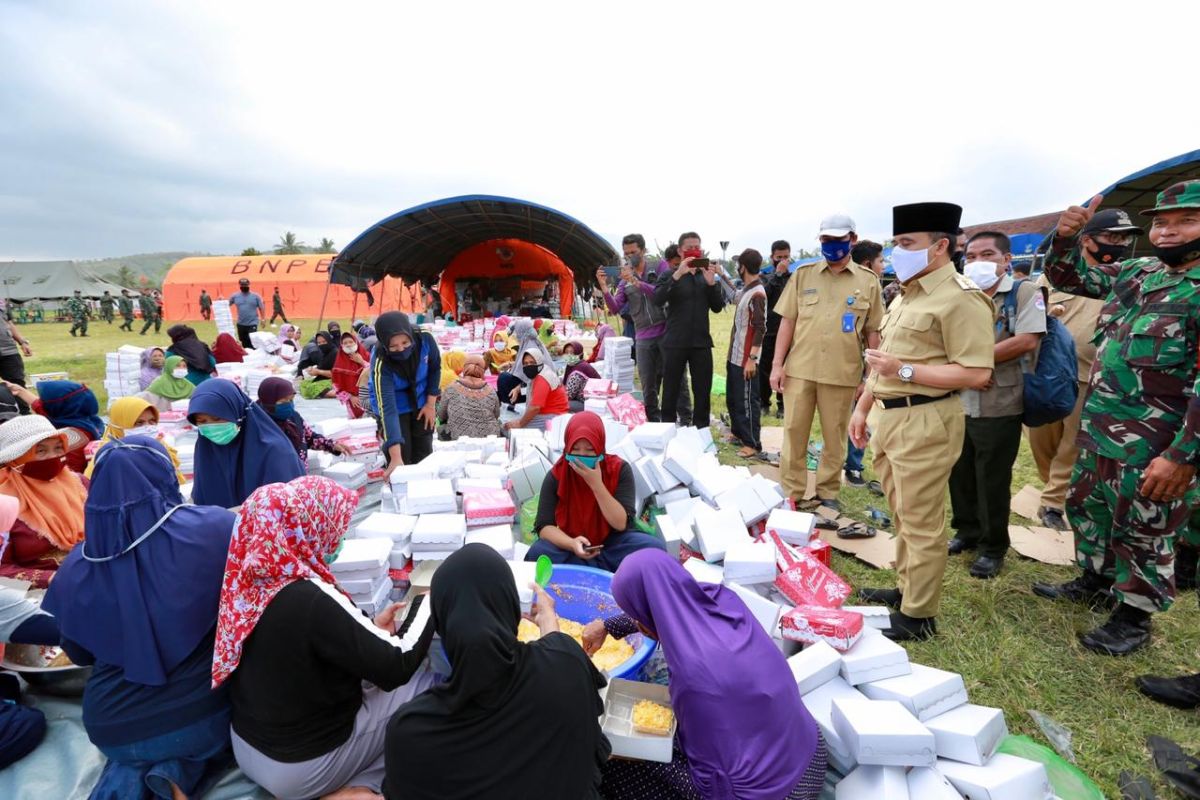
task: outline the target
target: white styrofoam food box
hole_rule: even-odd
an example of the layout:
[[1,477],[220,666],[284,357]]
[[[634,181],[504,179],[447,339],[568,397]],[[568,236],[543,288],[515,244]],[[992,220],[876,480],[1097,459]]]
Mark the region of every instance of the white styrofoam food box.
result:
[[331,572],[336,575],[350,573],[356,573],[383,568],[395,543],[388,536],[368,539],[345,539],[336,560],[330,565]]
[[983,766],[973,765],[942,759],[937,760],[937,768],[961,794],[973,800],[1051,800],[1055,797],[1044,766],[1040,763],[999,752]]
[[777,635],[778,629],[778,619],[781,611],[780,607],[770,600],[763,597],[750,589],[733,582],[727,586],[738,595],[744,602],[768,635],[773,637]]
[[884,630],[891,627],[890,614],[890,610],[885,606],[842,606],[842,610],[854,612],[860,614],[863,618],[864,626],[870,627],[879,630]]
[[691,527],[698,509],[705,504],[702,500],[688,496],[687,497],[673,501],[663,507],[666,513],[677,527]]
[[695,511],[693,526],[702,553],[706,561],[712,562],[721,561],[725,558],[728,548],[740,541],[748,538],[746,527],[737,513],[730,509],[713,509],[700,501]]
[[833,726],[860,764],[872,764],[884,766],[933,766],[936,760],[936,748],[933,734],[898,702],[872,700],[864,698],[836,698],[832,703],[831,713]]
[[530,613],[535,593],[530,584],[534,582],[536,575],[536,562],[530,562],[522,560],[509,560],[508,564],[513,576],[523,613]]
[[495,550],[503,557],[508,560],[513,558],[514,537],[511,525],[494,525],[471,530],[466,534],[465,544],[480,543],[488,546]]
[[861,684],[857,687],[867,697],[877,700],[894,700],[901,703],[911,713],[923,722],[967,703],[968,697],[962,675],[918,664],[910,664],[911,673]]
[[[903,767],[893,766],[860,765],[838,783],[835,789],[835,800],[910,800],[906,771]],[[926,800],[926,798],[918,797],[913,800]]]
[[604,703],[605,710],[602,727],[610,742],[613,756],[666,763],[672,762],[673,744],[678,722],[673,719],[669,735],[663,736],[640,733],[633,729],[632,718],[633,707],[639,700],[649,700],[665,706],[671,706],[668,686],[612,678],[606,688]]
[[450,479],[415,480],[408,484],[407,506],[410,513],[427,514],[454,513],[457,509],[457,497]]
[[721,567],[717,565],[708,563],[698,558],[691,558],[683,564],[685,570],[689,572],[698,582],[710,583],[720,585],[723,581],[723,572]]
[[965,704],[925,721],[926,727],[934,734],[939,757],[979,766],[985,764],[995,753],[1001,741],[1009,734],[1003,713],[1000,709],[970,704]]
[[673,423],[659,422],[661,423],[646,422],[631,430],[630,436],[641,449],[663,452],[670,440],[675,436],[677,429]]
[[669,553],[675,560],[679,560],[683,537],[678,528],[668,514],[660,514],[655,519],[656,531],[663,540]]
[[734,541],[727,548],[724,559],[724,575],[727,582],[734,581],[744,584],[771,583],[775,580],[777,571],[774,545],[769,542],[757,542],[747,537],[734,537]]
[[803,545],[811,542],[815,529],[815,516],[811,513],[795,511],[783,508],[774,508],[768,517],[766,525],[766,533],[778,533],[782,540],[791,544]]
[[[455,513],[432,513],[421,515],[414,527],[410,537],[415,549],[436,550],[457,549],[462,545],[466,535],[466,521],[464,515]],[[423,547],[421,545],[445,545]]]
[[904,648],[888,639],[877,630],[865,627],[862,635],[856,643],[842,655],[842,676],[852,685],[860,684],[908,674],[911,670],[907,654]]
[[396,542],[407,541],[417,521],[417,517],[383,512],[374,512],[357,525],[355,529],[356,538],[374,538],[387,537]]
[[397,466],[390,476],[390,482],[394,485],[403,485],[415,481],[433,480],[437,478],[436,468],[432,464],[427,465],[422,462],[417,464]]
[[832,721],[832,704],[835,699],[865,699],[863,695],[839,677],[834,677],[810,692],[802,695],[802,701],[811,715],[817,723],[826,741],[830,762],[841,774],[847,774],[858,764],[848,745],[835,730]]
[[657,494],[655,499],[657,505],[665,509],[670,504],[678,501],[691,499],[691,494],[687,488],[681,486],[669,491]]
[[800,652],[787,659],[801,695],[805,695],[838,676],[840,671],[841,657],[834,648],[825,642],[818,642],[806,647]]
[[963,800],[962,796],[946,778],[934,768],[922,767],[916,767],[909,771],[907,777],[908,790],[911,800]]

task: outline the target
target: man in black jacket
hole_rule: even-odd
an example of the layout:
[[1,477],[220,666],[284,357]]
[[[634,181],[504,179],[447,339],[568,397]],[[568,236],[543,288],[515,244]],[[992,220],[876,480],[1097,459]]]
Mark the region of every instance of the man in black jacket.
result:
[[724,300],[714,267],[700,250],[701,240],[696,232],[682,234],[678,243],[683,260],[675,271],[664,270],[659,276],[654,293],[654,302],[667,309],[667,328],[661,343],[666,354],[661,409],[677,408],[679,390],[684,368],[690,369],[694,399],[693,424],[700,429],[709,426],[713,367],[712,352],[713,342],[709,329],[709,312],[718,313],[723,309]]
[[[772,364],[781,317],[773,309],[781,296],[790,276],[791,252],[790,244],[785,240],[777,240],[771,245],[770,270],[764,267],[762,281],[767,297],[767,325],[761,352],[762,364],[767,365]],[[764,416],[770,413],[772,391],[770,385],[770,367],[758,371],[761,402],[761,412]],[[776,417],[782,419],[784,408],[783,393],[776,393]]]

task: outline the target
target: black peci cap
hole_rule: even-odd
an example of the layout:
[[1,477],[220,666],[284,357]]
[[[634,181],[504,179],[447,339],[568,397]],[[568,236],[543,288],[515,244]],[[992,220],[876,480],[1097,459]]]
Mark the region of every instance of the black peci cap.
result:
[[957,232],[960,228],[962,208],[956,204],[940,202],[925,202],[897,206],[893,208],[893,235],[917,232]]

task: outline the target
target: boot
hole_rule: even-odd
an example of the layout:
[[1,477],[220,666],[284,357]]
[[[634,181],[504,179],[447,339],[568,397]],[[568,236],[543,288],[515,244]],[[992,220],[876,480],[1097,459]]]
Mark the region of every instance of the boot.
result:
[[1032,587],[1034,594],[1044,598],[1055,600],[1066,600],[1086,604],[1096,609],[1112,609],[1115,604],[1111,591],[1112,580],[1086,569],[1080,576],[1062,584],[1033,583]]
[[898,642],[922,640],[930,638],[936,634],[936,625],[935,618],[918,618],[910,617],[899,611],[895,611],[890,614],[890,628],[883,630],[883,635],[889,639]]
[[898,589],[870,588],[862,588],[858,590],[858,597],[862,602],[870,604],[882,604],[894,609],[899,609],[902,602],[902,595]]
[[1085,648],[1100,654],[1115,656],[1127,655],[1143,648],[1150,641],[1151,627],[1151,614],[1121,602],[1115,609],[1107,622],[1089,633],[1080,635],[1080,642]]
[[1200,707],[1200,673],[1176,678],[1168,678],[1153,676],[1141,676],[1134,681],[1140,692],[1156,702],[1182,709],[1194,709]]
[[1178,544],[1175,553],[1175,582],[1176,590],[1180,592],[1196,589],[1197,565],[1200,551],[1190,545]]

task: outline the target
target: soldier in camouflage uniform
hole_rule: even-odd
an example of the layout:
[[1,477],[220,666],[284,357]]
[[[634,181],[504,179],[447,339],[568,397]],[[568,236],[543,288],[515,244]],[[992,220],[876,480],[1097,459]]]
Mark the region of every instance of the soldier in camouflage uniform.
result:
[[145,336],[150,327],[154,326],[157,333],[161,327],[162,320],[158,312],[158,306],[154,298],[148,290],[144,290],[139,298],[139,306],[143,316],[144,325],[139,335]]
[[134,308],[132,299],[130,298],[128,290],[122,290],[121,296],[118,300],[118,309],[124,321],[118,329],[132,332],[134,320]]
[[114,309],[115,301],[109,290],[105,290],[100,300],[100,306],[101,318],[110,325],[114,322]]
[[1116,602],[1109,621],[1081,637],[1081,644],[1096,652],[1119,656],[1138,650],[1149,641],[1152,612],[1168,610],[1174,599],[1174,544],[1177,533],[1187,524],[1189,509],[1185,497],[1193,482],[1200,453],[1200,398],[1197,394],[1197,361],[1200,350],[1200,181],[1177,183],[1158,195],[1156,207],[1143,213],[1153,218],[1149,236],[1156,256],[1088,266],[1076,251],[1076,237],[1104,199],[1097,195],[1087,208],[1071,207],[1062,216],[1045,262],[1045,274],[1055,289],[1105,300],[1094,340],[1098,348],[1083,409],[1078,443],[1081,451],[1073,473],[1067,506],[1082,575],[1063,585],[1035,584],[1034,591],[1041,596],[1089,602]]
[[71,317],[73,323],[70,329],[70,333],[74,338],[79,330],[79,336],[87,337],[89,311],[87,303],[82,296],[80,290],[75,290],[74,296],[66,301],[65,307],[67,312]]

